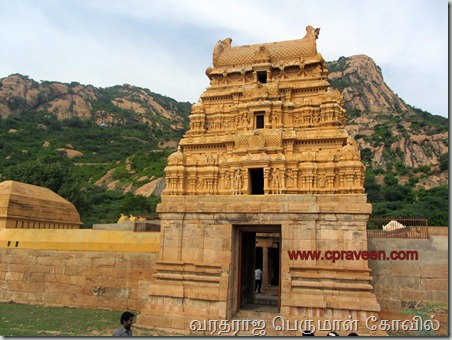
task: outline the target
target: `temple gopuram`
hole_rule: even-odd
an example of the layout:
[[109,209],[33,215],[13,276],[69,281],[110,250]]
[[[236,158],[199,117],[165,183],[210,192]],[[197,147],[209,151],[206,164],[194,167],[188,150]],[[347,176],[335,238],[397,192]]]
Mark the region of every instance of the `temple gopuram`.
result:
[[[217,42],[213,50],[213,66],[205,70],[211,85],[201,94],[199,102],[193,105],[190,117],[190,128],[181,140],[177,151],[169,156],[166,170],[166,187],[158,208],[161,220],[160,252],[149,287],[149,299],[138,318],[138,323],[158,328],[184,330],[196,335],[195,326],[213,320],[259,319],[264,317],[260,308],[262,301],[255,290],[255,270],[257,266],[263,271],[264,285],[273,294],[264,318],[276,316],[289,320],[335,320],[364,322],[367,318],[377,316],[380,309],[371,284],[371,273],[367,259],[333,259],[327,256],[333,252],[367,251],[366,223],[371,212],[363,187],[365,168],[361,161],[356,142],[345,130],[346,114],[340,92],[331,88],[327,80],[328,72],[325,61],[315,45],[320,29],[308,25],[304,39],[233,47],[231,38]],[[302,251],[311,251],[319,256],[302,258]],[[263,251],[258,244],[268,244]],[[295,334],[280,332],[275,335]]]

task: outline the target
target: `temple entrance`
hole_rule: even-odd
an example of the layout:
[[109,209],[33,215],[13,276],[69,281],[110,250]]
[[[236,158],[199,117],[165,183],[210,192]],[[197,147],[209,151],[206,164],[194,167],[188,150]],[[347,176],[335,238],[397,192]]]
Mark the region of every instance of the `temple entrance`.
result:
[[239,301],[238,305],[240,309],[247,304],[253,303],[254,299],[254,286],[255,282],[254,275],[255,249],[255,245],[256,233],[254,232],[240,231],[240,244],[239,271]]
[[[236,226],[239,234],[238,281],[238,309],[248,309],[260,306],[266,306],[276,312],[279,310],[280,302],[280,246],[281,226]],[[261,270],[261,283],[260,288],[256,283],[256,270]]]

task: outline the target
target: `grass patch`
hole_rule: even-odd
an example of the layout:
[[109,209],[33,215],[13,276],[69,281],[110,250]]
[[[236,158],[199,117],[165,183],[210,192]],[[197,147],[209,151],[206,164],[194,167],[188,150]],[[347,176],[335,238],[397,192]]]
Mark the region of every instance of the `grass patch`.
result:
[[[111,336],[116,329],[120,326],[120,318],[122,311],[81,308],[67,307],[57,307],[30,305],[20,304],[10,302],[6,303],[0,303],[0,336],[107,336]],[[155,336],[170,335],[156,330],[143,328],[134,325],[132,329],[134,336]],[[135,320],[138,313],[132,311],[135,315]]]

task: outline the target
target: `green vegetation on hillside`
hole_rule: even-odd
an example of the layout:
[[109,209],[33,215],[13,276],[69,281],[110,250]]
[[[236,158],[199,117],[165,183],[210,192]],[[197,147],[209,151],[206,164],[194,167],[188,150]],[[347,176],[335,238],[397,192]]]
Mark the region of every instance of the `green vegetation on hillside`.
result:
[[369,201],[373,206],[372,217],[389,218],[427,218],[429,225],[436,226],[448,226],[448,187],[443,185],[427,190],[423,188],[418,189],[414,187],[415,181],[410,182],[404,185],[400,185],[396,175],[392,172],[384,173],[384,184],[378,184],[376,178],[375,172],[371,170],[367,170],[364,185]]
[[[40,112],[30,111],[20,115],[0,120],[0,157],[3,161],[0,165],[0,180],[15,180],[49,188],[74,204],[80,213],[84,228],[90,228],[93,223],[109,223],[116,222],[121,213],[137,215],[147,215],[155,213],[155,208],[160,199],[158,196],[145,197],[97,186],[93,184],[109,170],[114,169],[113,176],[120,181],[125,177],[127,182],[137,186],[145,184],[146,181],[138,182],[139,177],[157,178],[162,177],[167,157],[173,150],[162,150],[157,147],[159,140],[153,136],[149,127],[145,126],[136,127],[120,126],[100,127],[90,121],[77,118],[62,121],[58,121],[55,115]],[[64,153],[55,149],[68,147],[68,145],[83,153],[84,157],[68,159]],[[130,159],[131,170],[126,170],[125,159]],[[43,146],[45,142],[49,143],[48,147]]]
[[50,189],[69,201],[74,204],[80,214],[83,224],[82,228],[91,228],[92,224],[103,223],[113,223],[117,221],[121,213],[137,215],[149,215],[155,213],[156,206],[161,199],[153,195],[147,197],[130,193],[124,193],[120,191],[111,190],[84,182],[76,173],[77,168],[66,159],[56,157],[52,159],[42,160],[31,160],[6,167],[1,170],[1,180],[14,180],[35,185],[46,187]]
[[[162,115],[163,111],[148,103],[143,97],[143,93],[146,94],[147,98],[151,98],[159,105],[167,110],[178,113],[185,126],[182,130],[177,131],[180,135],[188,124],[188,115],[191,109],[191,104],[187,102],[180,103],[171,98],[154,93],[146,89],[124,85],[119,85],[110,87],[97,89],[98,95],[97,100],[91,100],[92,112],[107,112],[110,114],[114,114],[116,121],[123,125],[129,126],[140,129],[147,125],[155,138],[159,138],[159,141],[167,141],[173,138],[174,134],[170,125],[178,125],[178,121]],[[138,113],[134,111],[121,108],[120,104],[124,103],[125,100],[138,104],[148,111],[145,115]],[[140,121],[141,116],[146,116],[153,124],[145,124]]]
[[[60,121],[55,113],[48,111],[48,103],[60,94],[51,90],[52,82],[36,82],[22,76],[28,82],[28,88],[43,89],[36,94],[37,102],[44,111],[29,109],[36,106],[36,102],[27,102],[21,96],[13,95],[3,104],[15,111],[6,118],[0,119],[0,180],[11,179],[48,187],[73,203],[80,213],[86,229],[94,223],[115,223],[121,214],[147,215],[154,213],[160,196],[146,197],[123,192],[126,187],[135,189],[155,179],[163,177],[168,155],[175,150],[159,148],[162,142],[180,139],[187,128],[191,104],[178,102],[168,97],[153,93],[147,89],[126,85],[98,89],[77,83],[65,84],[70,95],[87,91],[93,119],[82,119],[76,116]],[[426,191],[419,185],[430,176],[437,176],[448,170],[448,154],[444,154],[428,145],[422,145],[422,150],[428,158],[434,159],[434,164],[425,164],[415,168],[406,166],[405,158],[410,158],[407,141],[414,135],[430,136],[448,132],[448,119],[409,106],[410,112],[395,108],[393,113],[363,112],[359,109],[347,107],[347,123],[353,125],[356,118],[362,117],[372,121],[368,131],[354,136],[361,146],[361,159],[367,168],[365,186],[368,199],[373,205],[373,217],[414,217],[429,218],[429,225],[448,225],[448,183]],[[348,58],[341,57],[336,63],[329,63],[329,72],[344,72],[348,66]],[[345,77],[335,79],[331,86],[340,90],[349,86],[360,87],[364,84],[352,84],[350,79]],[[94,185],[105,176],[109,176],[116,186]],[[131,103],[137,104],[146,113],[141,113],[125,108]],[[67,158],[66,152],[81,152],[83,157]],[[378,165],[374,160],[377,148],[380,154]],[[95,124],[104,119],[108,124]],[[397,146],[404,137],[405,144]]]
[[[77,118],[62,121],[58,121],[55,115],[41,112],[30,111],[20,115],[1,120],[0,131],[0,157],[3,161],[0,167],[1,180],[10,179],[47,187],[64,197],[74,204],[79,212],[85,228],[90,227],[94,223],[115,223],[121,214],[147,215],[155,212],[155,207],[160,198],[156,196],[146,197],[100,187],[92,184],[112,169],[112,178],[123,184],[130,184],[136,187],[150,181],[138,181],[144,176],[151,178],[163,177],[167,157],[173,150],[162,150],[158,148],[158,140],[153,136],[149,127],[145,125],[135,126],[119,126],[101,127],[90,121]],[[369,201],[373,204],[373,217],[410,217],[429,218],[429,225],[448,225],[448,186],[442,186],[428,190],[416,189],[415,185],[420,177],[429,175],[432,170],[427,165],[417,169],[408,169],[399,161],[397,152],[386,154],[391,166],[390,170],[372,169],[371,164],[372,155],[369,149],[363,149],[361,153],[362,159],[367,167],[365,186]],[[388,122],[375,127],[375,133],[372,139],[374,143],[388,144],[393,138],[389,131]],[[83,153],[85,157],[68,159],[63,153],[54,149],[65,148],[70,144],[76,150]],[[443,171],[448,169],[448,155],[443,155],[440,160],[440,167]],[[398,184],[400,175],[409,175],[409,181],[405,184]],[[379,174],[384,176],[384,183],[378,184],[376,178]],[[49,147],[42,146],[47,140]]]
[[415,114],[410,116],[405,114],[403,117],[406,121],[411,122],[411,127],[419,131],[427,131],[427,134],[430,135],[441,133],[447,133],[449,128],[448,119],[444,117],[436,115],[432,115],[431,113],[424,111],[415,107],[411,107]]
[[[161,140],[154,134],[154,130],[147,125],[125,126],[99,126],[89,120],[83,120],[77,117],[59,121],[55,115],[42,112],[29,111],[20,115],[2,119],[0,129],[0,157],[3,161],[4,166],[13,165],[31,159],[42,159],[54,155],[59,148],[70,148],[83,153],[83,158],[76,158],[76,162],[89,163],[100,163],[120,161],[135,154],[143,154],[151,150],[158,149],[158,145]],[[168,138],[180,138],[182,134],[168,131]],[[43,146],[48,141],[49,147]]]

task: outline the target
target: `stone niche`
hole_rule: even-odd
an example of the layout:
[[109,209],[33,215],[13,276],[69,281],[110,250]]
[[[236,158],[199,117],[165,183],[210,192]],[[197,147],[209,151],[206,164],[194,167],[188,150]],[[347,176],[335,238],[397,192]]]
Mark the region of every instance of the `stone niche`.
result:
[[379,306],[370,283],[371,275],[367,259],[329,261],[322,257],[306,260],[294,258],[297,251],[367,251],[366,225],[372,206],[366,202],[363,185],[365,167],[361,162],[357,144],[345,129],[345,111],[340,93],[328,85],[326,63],[316,47],[319,30],[308,25],[304,39],[233,47],[230,38],[217,42],[213,51],[213,66],[205,70],[211,84],[192,108],[189,130],[180,142],[179,149],[169,157],[166,169],[166,186],[158,210],[161,220],[161,240],[159,257],[149,291],[149,300],[139,316],[138,323],[159,328],[184,330],[189,334],[191,320],[219,320],[239,318],[243,310],[257,301],[254,285],[254,270],[257,265],[256,238],[268,235],[275,241],[271,282],[278,288],[274,289],[276,302],[270,314],[290,319],[364,319],[378,314]]

